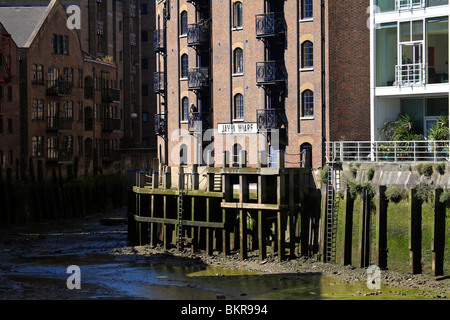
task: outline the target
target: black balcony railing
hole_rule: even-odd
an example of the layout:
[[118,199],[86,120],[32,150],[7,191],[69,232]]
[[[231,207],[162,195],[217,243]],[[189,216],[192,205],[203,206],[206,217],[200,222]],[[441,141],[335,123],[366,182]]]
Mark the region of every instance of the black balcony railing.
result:
[[167,126],[166,121],[165,114],[155,114],[155,133],[156,135],[160,135],[162,136],[166,134]]
[[189,114],[188,123],[188,131],[191,133],[201,133],[211,128],[211,124],[210,113],[208,112],[194,112],[196,113],[191,113]]
[[47,80],[47,95],[56,96],[68,96],[72,95],[72,91],[73,83],[65,80]]
[[120,90],[118,89],[107,88],[103,88],[102,91],[102,101],[105,102],[119,102],[120,100]]
[[187,42],[188,46],[198,46],[207,43],[208,39],[209,30],[209,26],[207,22],[205,21],[206,22],[202,22],[188,25],[187,36]]
[[47,151],[47,161],[52,162],[72,162],[73,152],[72,148],[67,148],[49,147]]
[[164,46],[165,48],[164,41],[164,30],[162,29],[158,29],[160,30],[154,30],[153,37],[154,52],[159,52],[164,51]]
[[282,129],[286,128],[287,124],[287,120],[285,112],[285,109],[281,108],[276,109],[264,109],[256,110],[258,130],[261,130]]
[[209,76],[209,68],[207,67],[199,67],[197,68],[193,68],[189,69],[188,74],[188,86],[190,90],[196,90],[203,89],[209,86],[210,77]]
[[268,13],[264,14],[256,15],[256,34],[257,38],[271,37],[275,37],[280,35],[284,35],[286,31],[286,24],[285,20],[284,13]]
[[256,67],[256,79],[258,85],[273,84],[280,84],[286,80],[286,69],[284,61],[268,61],[264,62],[257,62]]
[[62,117],[54,116],[48,116],[47,119],[47,131],[72,131],[73,125],[73,119],[71,118]]
[[155,72],[154,75],[154,92],[157,93],[163,93],[164,91],[164,73],[162,72]]
[[121,130],[121,123],[120,119],[108,118],[104,118],[102,124],[102,131],[105,132],[111,132]]

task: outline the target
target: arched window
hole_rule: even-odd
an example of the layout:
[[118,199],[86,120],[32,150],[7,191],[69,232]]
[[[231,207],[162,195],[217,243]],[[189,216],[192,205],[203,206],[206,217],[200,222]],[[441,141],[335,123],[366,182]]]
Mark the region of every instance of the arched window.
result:
[[243,95],[241,94],[236,94],[234,97],[234,119],[243,119],[244,117],[244,110],[243,99]]
[[234,62],[233,71],[235,73],[243,73],[243,50],[240,48],[236,48],[233,53],[233,64]]
[[189,100],[187,97],[183,97],[185,98],[182,98],[181,109],[181,121],[188,121],[189,119]]
[[306,19],[314,17],[313,16],[313,0],[302,0],[301,8],[302,14],[302,19]]
[[305,90],[302,94],[302,112],[301,116],[304,117],[313,117],[314,115],[314,95],[312,91],[310,90]]
[[300,147],[301,156],[302,166],[304,168],[311,168],[312,166],[312,148],[311,144],[307,143],[303,143]]
[[233,5],[233,28],[239,28],[243,26],[243,19],[242,21],[243,14],[242,10],[243,10],[242,2],[238,1],[235,1]]
[[313,61],[313,43],[310,41],[306,41],[302,43],[302,68],[310,68],[314,66]]
[[188,24],[187,23],[187,13],[186,11],[182,11],[180,15],[180,35],[187,35]]
[[42,156],[43,148],[43,137],[41,136],[33,136],[32,139],[32,156],[35,157],[40,157]]
[[181,78],[188,78],[188,56],[187,54],[183,54],[181,57]]
[[187,148],[186,144],[182,144],[180,147],[180,165],[183,166],[187,165]]

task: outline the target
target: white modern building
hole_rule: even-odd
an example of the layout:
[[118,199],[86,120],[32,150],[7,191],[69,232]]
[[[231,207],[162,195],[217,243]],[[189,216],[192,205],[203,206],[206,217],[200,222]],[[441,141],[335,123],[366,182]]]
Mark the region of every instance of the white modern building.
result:
[[413,117],[422,134],[427,138],[427,130],[437,123],[437,119],[443,115],[449,116],[449,93],[450,89],[449,78],[449,19],[450,9],[449,0],[372,0],[368,25],[371,31],[371,141],[379,141],[385,139],[381,131],[384,127],[386,122],[394,121],[402,114],[407,114]]

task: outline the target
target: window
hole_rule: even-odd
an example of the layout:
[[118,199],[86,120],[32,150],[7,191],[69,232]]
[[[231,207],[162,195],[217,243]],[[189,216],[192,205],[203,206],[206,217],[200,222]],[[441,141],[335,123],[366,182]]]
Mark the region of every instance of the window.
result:
[[67,119],[73,119],[73,102],[71,101],[64,101],[63,106],[63,117]]
[[312,0],[302,0],[301,10],[302,12],[302,19],[314,18],[313,17],[313,5]]
[[181,107],[182,105],[181,114],[181,121],[188,121],[189,117],[189,99],[186,97],[185,96],[182,100]]
[[64,36],[63,39],[63,54],[69,54],[69,40],[68,36]]
[[13,123],[12,119],[8,119],[7,122],[7,132],[10,134],[14,133],[13,132]]
[[147,3],[142,3],[141,6],[141,15],[148,15],[148,7]]
[[78,101],[77,106],[77,122],[82,122],[83,120],[83,103],[82,101]]
[[243,94],[236,94],[234,97],[234,119],[243,119],[244,117]]
[[313,43],[310,41],[306,41],[302,43],[302,68],[311,68],[314,66],[313,61]]
[[148,58],[142,58],[142,70],[147,70],[148,68]]
[[239,156],[241,149],[242,151],[242,146],[239,144],[237,143],[233,145],[233,165],[234,167],[238,167],[239,165]]
[[64,50],[63,37],[62,35],[58,35],[57,42],[57,47],[58,45],[57,50],[58,50],[57,53],[59,54],[63,54]]
[[240,48],[236,48],[234,51],[234,56],[233,58],[234,62],[234,66],[233,71],[235,74],[242,73],[243,73],[243,50]]
[[12,101],[12,86],[8,86],[7,91],[7,101],[10,102]]
[[37,65],[33,65],[32,68],[32,74],[31,78],[32,80],[32,84],[37,84]]
[[83,86],[83,71],[82,69],[78,69],[78,76],[77,83],[77,87],[82,88]]
[[183,35],[187,35],[187,28],[188,30],[187,21],[187,13],[186,11],[182,11],[180,17],[180,35],[185,36]]
[[301,116],[304,117],[313,117],[314,115],[314,96],[312,91],[310,90],[305,90],[302,94],[302,112]]
[[148,34],[147,30],[142,30],[141,33],[141,42],[148,42]]
[[183,54],[181,57],[181,78],[187,78],[188,76],[188,56],[187,54]]
[[55,34],[53,34],[52,37],[52,52],[53,54],[57,54],[58,52],[58,36]]
[[148,112],[143,112],[142,115],[142,122],[144,123],[148,123],[149,119],[149,115]]
[[42,99],[38,100],[39,99],[33,99],[32,104],[32,120],[43,120],[44,118],[44,114],[43,116],[44,110],[42,109],[44,109],[43,105],[44,103]]
[[33,136],[32,139],[32,156],[35,157],[41,157],[43,153],[43,137],[41,136]]
[[64,68],[64,80],[68,83],[66,84],[72,86],[73,84],[73,68]]
[[8,155],[7,160],[8,165],[11,165],[9,166],[13,165],[13,151],[8,151]]
[[238,2],[234,2],[233,7],[233,28],[240,28],[243,26],[242,19],[242,2],[236,1]]

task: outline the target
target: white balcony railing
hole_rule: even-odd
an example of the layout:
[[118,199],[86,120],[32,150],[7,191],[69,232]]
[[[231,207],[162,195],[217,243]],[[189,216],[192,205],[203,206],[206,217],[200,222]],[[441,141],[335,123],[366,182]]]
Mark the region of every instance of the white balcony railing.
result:
[[426,4],[426,0],[396,0],[396,11],[412,10],[417,9],[425,8]]
[[326,155],[327,161],[342,162],[356,161],[381,162],[391,162],[410,161],[415,162],[426,161],[430,162],[445,161],[450,161],[450,141],[441,141],[424,140],[420,141],[348,141],[326,142]]
[[426,84],[426,64],[418,63],[414,64],[410,64],[396,65],[395,80],[395,84],[398,86],[418,86]]

